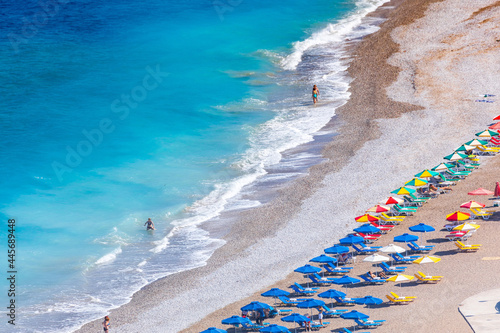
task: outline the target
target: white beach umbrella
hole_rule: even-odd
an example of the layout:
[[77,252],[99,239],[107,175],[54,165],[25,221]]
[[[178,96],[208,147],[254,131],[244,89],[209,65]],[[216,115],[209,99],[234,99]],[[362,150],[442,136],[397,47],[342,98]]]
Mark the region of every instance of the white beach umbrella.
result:
[[379,254],[373,254],[369,256],[368,256],[362,260],[365,262],[370,262],[375,263],[389,261],[390,259],[389,257],[383,256]]
[[406,251],[405,249],[399,246],[392,244],[389,245],[378,250],[385,253],[401,253]]

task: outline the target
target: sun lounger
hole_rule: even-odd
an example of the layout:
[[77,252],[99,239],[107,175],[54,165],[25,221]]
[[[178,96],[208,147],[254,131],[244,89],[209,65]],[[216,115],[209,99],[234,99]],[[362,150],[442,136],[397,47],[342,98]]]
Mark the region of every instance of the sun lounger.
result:
[[427,276],[421,272],[419,270],[414,276],[420,281],[426,283],[436,283],[440,281],[443,277],[444,276]]
[[324,322],[321,324],[318,322],[311,322],[311,330],[317,331],[318,330],[322,328],[324,328],[329,324],[331,323],[329,322]]
[[[345,333],[353,333],[353,332],[346,328],[343,328],[344,332]],[[371,333],[369,332],[357,332],[360,333]]]
[[365,242],[370,243],[376,240],[381,237],[381,234],[368,234],[360,233],[356,233],[353,235],[358,236],[363,238]]
[[477,147],[478,151],[478,155],[484,156],[487,155],[494,155],[498,153],[499,151],[500,150],[496,147],[491,147],[479,146]]
[[480,249],[481,245],[482,244],[465,244],[460,241],[455,241],[455,244],[460,251],[476,251]]
[[434,247],[434,245],[422,246],[424,245],[419,245],[414,242],[411,242],[407,243],[407,245],[410,249],[413,252],[418,253],[427,252],[431,251]]
[[396,274],[399,273],[404,272],[407,267],[395,267],[387,265],[387,263],[381,261],[380,266],[386,273]]
[[394,204],[392,208],[396,213],[408,216],[409,215],[413,215],[417,210],[417,208],[415,207],[402,207],[398,204]]
[[451,233],[445,236],[445,238],[451,241],[464,240],[468,239],[472,233],[469,231],[452,231]]
[[355,300],[351,299],[352,298],[338,297],[334,297],[337,303],[345,305],[356,305]]
[[290,309],[277,309],[277,314],[281,316],[288,315],[294,310]]
[[343,266],[339,267],[333,266],[335,265],[330,262],[329,262],[325,265],[327,265],[332,269],[336,269],[349,270],[349,271],[353,269],[353,267]]
[[486,220],[490,218],[493,214],[493,212],[489,211],[482,210],[477,208],[471,208],[470,210],[473,214],[473,216],[479,216],[483,218],[483,220]]
[[383,212],[380,216],[380,219],[387,223],[396,224],[402,223],[405,217],[406,216],[389,216],[388,214],[384,213]]
[[394,297],[390,295],[386,295],[386,297],[389,301],[390,303],[395,304],[408,304],[412,302],[414,300],[412,299],[402,299],[394,298]]
[[322,267],[326,270],[325,271],[331,274],[337,275],[341,275],[349,273],[351,268],[347,267],[336,267],[332,265],[326,264]]
[[448,177],[447,178],[443,172],[441,175],[440,173],[440,177],[444,182],[451,183],[455,183],[461,180],[461,178],[457,177],[451,177],[453,176]]
[[387,282],[387,280],[382,278],[373,278],[367,273],[365,274],[360,275],[360,277],[364,280],[366,284],[382,284],[386,282]]
[[304,295],[313,294],[318,292],[319,288],[317,287],[306,288],[295,282],[291,287],[297,295]]
[[421,256],[403,256],[399,253],[390,254],[390,256],[398,263],[410,263],[419,258]]
[[449,168],[446,172],[445,170],[445,174],[447,174],[454,177],[462,178],[462,179],[469,175],[471,173],[467,171],[454,171],[450,169]]
[[381,320],[367,321],[360,319],[355,319],[356,324],[361,328],[374,328],[382,325],[385,320]]
[[307,275],[307,277],[311,280],[313,284],[318,285],[329,285],[333,283],[331,280],[324,280],[318,279],[313,275]]
[[306,300],[310,300],[308,299],[291,299],[285,296],[280,296],[276,297],[281,301],[281,304],[278,305],[289,306],[295,306],[299,303]]
[[338,309],[332,310],[328,307],[325,305],[322,306],[325,311],[324,310],[323,315],[325,318],[330,317],[338,317],[343,313],[347,312],[349,310],[343,309]]
[[373,248],[365,248],[359,247],[354,244],[351,244],[352,247],[356,252],[361,254],[366,253],[373,253],[378,251],[377,249]]
[[393,292],[390,292],[390,294],[391,294],[393,298],[398,299],[402,299],[413,300],[417,298],[416,296],[400,296]]
[[391,231],[394,227],[394,225],[386,224],[378,224],[375,222],[371,222],[372,225],[378,228],[383,232]]
[[422,205],[428,201],[426,200],[420,200],[422,199],[416,200],[408,196],[403,196],[403,197],[405,201],[405,207],[418,207]]
[[256,324],[250,321],[246,322],[241,323],[242,327],[243,328],[248,331],[257,331],[265,327],[266,326]]

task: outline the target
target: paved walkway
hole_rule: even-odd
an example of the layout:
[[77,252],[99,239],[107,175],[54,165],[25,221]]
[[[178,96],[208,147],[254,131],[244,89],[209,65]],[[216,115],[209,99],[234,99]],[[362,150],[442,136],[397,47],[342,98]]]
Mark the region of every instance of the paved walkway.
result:
[[495,289],[483,292],[470,297],[463,301],[459,308],[459,310],[472,328],[475,333],[492,332],[500,332],[500,289]]

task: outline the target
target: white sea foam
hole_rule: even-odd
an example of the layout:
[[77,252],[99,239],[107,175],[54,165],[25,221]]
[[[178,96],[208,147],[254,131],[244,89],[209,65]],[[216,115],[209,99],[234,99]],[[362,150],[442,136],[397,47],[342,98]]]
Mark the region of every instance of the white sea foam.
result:
[[[345,18],[336,23],[330,23],[323,29],[314,33],[308,38],[302,41],[295,42],[293,46],[293,52],[282,60],[281,63],[282,67],[287,70],[295,70],[301,61],[304,53],[311,48],[319,45],[328,44],[334,42],[341,42],[348,37],[352,37],[355,33],[355,29],[359,28],[362,20],[367,14],[374,11],[375,9],[389,0],[363,0],[356,3],[357,9],[356,13]],[[371,32],[370,31],[366,31],[364,35]]]
[[95,264],[100,265],[109,263],[115,260],[118,254],[122,253],[122,248],[120,247],[118,247],[111,252],[103,256],[95,262]]

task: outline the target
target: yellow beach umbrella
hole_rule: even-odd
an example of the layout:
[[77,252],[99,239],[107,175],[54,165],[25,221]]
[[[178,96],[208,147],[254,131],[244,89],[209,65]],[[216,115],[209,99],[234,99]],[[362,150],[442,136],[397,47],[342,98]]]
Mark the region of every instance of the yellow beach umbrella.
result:
[[434,263],[441,261],[441,258],[430,256],[423,256],[413,261],[413,263],[417,264]]
[[463,223],[453,228],[453,230],[467,231],[472,230],[476,230],[481,227],[480,226],[480,225],[472,223]]
[[397,274],[387,279],[387,281],[396,282],[394,283],[400,282],[400,287],[401,285],[401,283],[405,281],[410,281],[415,278],[414,277],[414,276],[402,274]]

